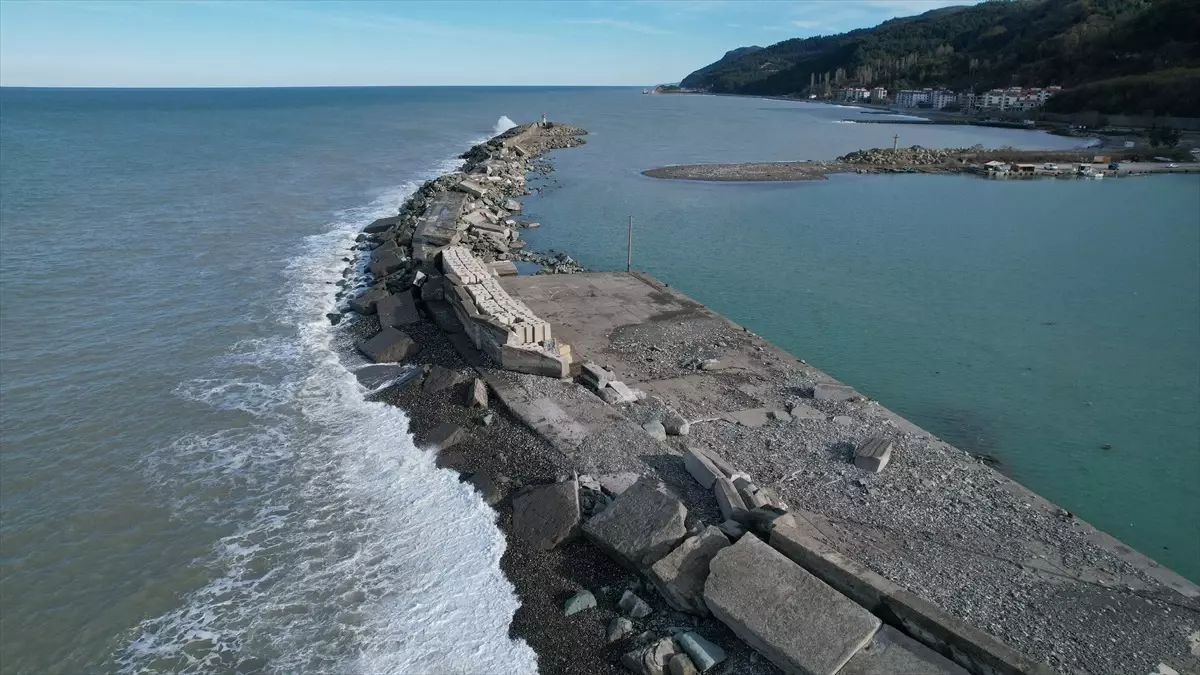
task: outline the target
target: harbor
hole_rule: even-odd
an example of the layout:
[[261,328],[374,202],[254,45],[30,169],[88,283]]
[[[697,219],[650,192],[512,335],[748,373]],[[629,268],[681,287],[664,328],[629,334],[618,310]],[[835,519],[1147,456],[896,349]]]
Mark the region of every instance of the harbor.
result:
[[[532,125],[470,151],[465,172],[437,179],[392,221],[373,229],[360,245],[372,253],[388,241],[420,253],[389,281],[375,303],[407,292],[404,335],[397,368],[421,366],[418,378],[402,377],[378,396],[422,413],[413,417],[418,440],[494,502],[510,539],[506,568],[523,601],[513,628],[562,672],[616,672],[647,659],[674,658],[689,631],[718,642],[729,655],[724,672],[771,672],[758,653],[783,669],[803,656],[736,610],[690,613],[671,593],[637,575],[677,545],[719,527],[727,547],[786,568],[785,577],[816,580],[865,612],[863,637],[831,662],[834,673],[880,637],[883,624],[918,644],[902,653],[941,657],[939,672],[1134,672],[1167,666],[1184,673],[1196,663],[1189,628],[1200,610],[1200,589],[1180,577],[882,406],[673,289],[638,271],[515,276],[486,233],[506,217],[496,207],[521,194],[528,147],[566,147],[561,139],[539,145],[544,126]],[[652,509],[683,510],[654,559],[631,565],[591,523],[619,505],[631,483],[658,484],[670,500]],[[360,305],[346,327],[369,343],[396,327],[398,314]],[[758,517],[731,517],[731,503],[695,467],[704,456],[730,481],[747,479],[736,494]],[[652,611],[637,618],[639,632],[605,641],[603,626],[624,617],[624,590],[639,596]],[[862,449],[886,446],[887,459],[864,471]],[[596,611],[564,614],[562,607],[587,593]],[[742,551],[745,538],[756,538],[782,554],[786,564],[764,550]],[[456,193],[454,212],[424,210]],[[783,627],[799,634],[823,628],[802,623]],[[424,232],[443,232],[433,248]],[[912,618],[902,606],[925,608]],[[517,229],[503,236],[511,248]]]

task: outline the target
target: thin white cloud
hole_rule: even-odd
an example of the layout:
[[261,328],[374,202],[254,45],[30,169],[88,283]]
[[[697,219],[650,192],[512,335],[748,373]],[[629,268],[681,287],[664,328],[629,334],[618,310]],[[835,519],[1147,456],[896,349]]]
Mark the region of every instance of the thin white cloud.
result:
[[899,15],[919,14],[931,10],[950,6],[974,4],[980,0],[862,0],[862,4],[869,7],[888,10]]
[[795,20],[791,22],[792,26],[802,29],[806,29],[807,30],[819,28],[824,25],[822,21],[810,20]]
[[607,27],[628,31],[646,34],[668,34],[672,32],[642,23],[609,18],[595,18],[593,19],[581,19],[563,20],[559,23],[578,25],[587,25]]

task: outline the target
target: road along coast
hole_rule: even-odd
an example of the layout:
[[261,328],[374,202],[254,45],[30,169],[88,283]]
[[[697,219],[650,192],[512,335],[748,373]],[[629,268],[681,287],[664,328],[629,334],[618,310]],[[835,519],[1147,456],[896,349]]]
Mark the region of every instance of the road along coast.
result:
[[[860,150],[844,155],[831,162],[811,161],[724,163],[675,165],[644,170],[642,175],[663,179],[733,182],[821,180],[838,173],[927,173],[934,174],[961,173],[992,177],[1071,177],[1101,174],[1115,177],[1159,173],[1200,173],[1200,162],[1186,152],[1176,150],[1157,153],[1176,162],[1149,161],[1145,151],[1102,151],[986,150],[979,148],[935,149],[913,146],[909,148]],[[1089,168],[1087,174],[1081,173],[1081,165]],[[1114,162],[1119,168],[1109,168]]]
[[[546,673],[1052,673],[1192,672],[1200,666],[1200,589],[871,400],[642,272],[584,273],[571,259],[529,253],[519,242],[521,204],[527,172],[547,169],[542,154],[581,143],[582,130],[551,122],[517,127],[466,152],[462,169],[424,184],[395,216],[369,224],[357,244],[331,321],[368,396],[408,410],[416,440],[439,465],[459,472],[496,511],[509,545],[501,564],[521,599],[510,633],[529,642]],[[547,275],[516,276],[513,258],[540,260]]]

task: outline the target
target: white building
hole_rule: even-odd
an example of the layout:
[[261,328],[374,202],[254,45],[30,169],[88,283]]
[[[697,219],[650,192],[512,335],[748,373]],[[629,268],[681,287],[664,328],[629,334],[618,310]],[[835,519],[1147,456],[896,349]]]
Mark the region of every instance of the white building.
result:
[[839,90],[839,98],[844,101],[851,102],[857,102],[869,100],[871,91],[862,87],[849,87]]
[[922,104],[926,104],[930,103],[929,96],[931,90],[902,90],[897,92],[895,104],[902,107],[917,107]]
[[1044,107],[1045,103],[1055,94],[1061,91],[1061,87],[1053,86],[1054,87],[1024,89],[1020,87],[1014,87],[1006,89],[995,89],[985,92],[978,97],[978,107],[982,109],[1005,111],[1011,110],[1020,111],[1027,111]]
[[888,93],[887,88],[880,87],[876,87],[870,91],[870,99],[872,103],[887,103]]
[[957,93],[944,89],[936,89],[934,90],[929,90],[928,101],[932,108],[939,110],[944,108],[949,105],[957,104]]

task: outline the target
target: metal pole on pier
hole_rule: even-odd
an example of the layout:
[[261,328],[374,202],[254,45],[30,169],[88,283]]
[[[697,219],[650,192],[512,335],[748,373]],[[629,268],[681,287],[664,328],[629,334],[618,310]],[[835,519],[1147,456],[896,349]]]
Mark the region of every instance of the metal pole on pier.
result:
[[631,272],[632,250],[633,217],[630,214],[628,221],[627,257],[627,272]]

